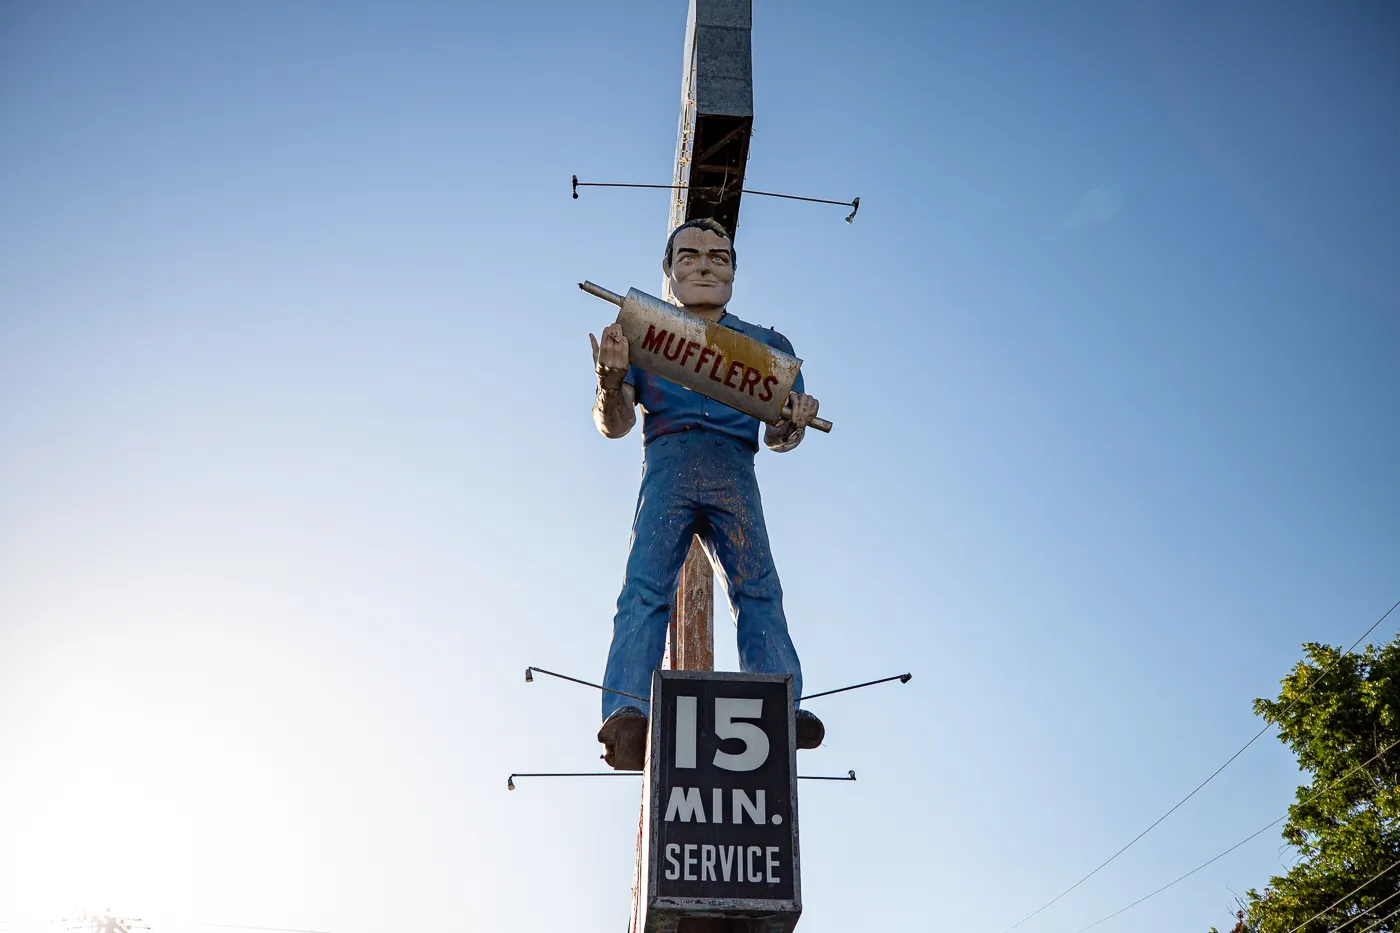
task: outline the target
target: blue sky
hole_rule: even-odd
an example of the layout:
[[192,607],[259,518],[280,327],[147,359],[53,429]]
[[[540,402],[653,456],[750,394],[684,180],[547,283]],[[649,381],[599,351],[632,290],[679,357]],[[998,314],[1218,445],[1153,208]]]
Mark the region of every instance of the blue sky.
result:
[[[588,337],[608,316],[575,282],[658,290],[666,194],[594,189],[571,201],[567,179],[667,182],[673,160],[685,3],[598,4],[9,4],[0,10],[0,742],[0,915],[14,929],[106,905],[175,931],[218,922],[324,930],[621,929],[627,913],[638,788],[631,778],[503,786],[507,772],[594,768],[597,696],[562,682],[521,683],[525,664],[600,676],[639,474],[639,437],[607,442],[592,427]],[[839,208],[749,197],[742,210],[734,312],[787,333],[836,432],[758,461],[770,529],[809,690],[913,670],[914,681],[822,700],[828,745],[801,758],[804,773],[859,772],[858,783],[803,786],[804,932],[945,926],[1001,933],[1129,841],[1255,734],[1251,699],[1271,695],[1308,640],[1348,645],[1400,596],[1400,278],[1400,18],[1384,3],[759,3],[754,10],[756,124],[748,175],[752,187],[863,202],[853,226]],[[1122,858],[1020,930],[1075,933],[1281,816],[1301,776],[1270,734]],[[1288,855],[1271,832],[1100,929],[1162,933],[1224,925],[1232,890],[1262,885]],[[719,665],[735,667],[732,628],[720,623]]]

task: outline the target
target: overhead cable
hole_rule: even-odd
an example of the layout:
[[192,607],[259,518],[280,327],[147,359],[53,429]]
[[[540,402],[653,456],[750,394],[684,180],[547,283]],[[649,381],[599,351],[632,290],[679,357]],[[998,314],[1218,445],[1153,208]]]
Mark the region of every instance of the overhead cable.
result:
[[1328,933],[1337,933],[1353,923],[1364,918],[1383,905],[1387,902],[1400,895],[1400,887],[1396,891],[1374,904],[1370,907],[1354,916],[1338,926],[1331,929]]
[[1374,922],[1363,929],[1356,933],[1367,933],[1384,922],[1400,914],[1400,908],[1397,908],[1396,910]]
[[[1214,857],[1159,888],[1118,910],[1080,929],[1075,933],[1082,933],[1121,914],[1170,888],[1240,847],[1287,819],[1287,813]],[[1399,738],[1368,760],[1355,766],[1348,772],[1299,802],[1298,806],[1303,806],[1330,790],[1354,774],[1368,766],[1400,743]]]
[[[1267,724],[1208,777],[1145,829],[1091,871],[1040,907],[1003,931],[1009,933],[1057,902],[1115,860],[1178,809],[1208,784],[1264,734],[1273,724]],[[1316,686],[1318,682],[1332,670],[1341,658],[1351,654],[1355,647],[1382,623],[1400,604],[1399,599],[1355,641],[1350,648],[1335,660],[1281,711],[1280,716],[1284,715]]]
[[1336,900],[1331,905],[1316,913],[1301,924],[1291,929],[1288,933],[1297,933],[1314,920],[1331,910],[1341,903],[1355,894],[1368,885],[1396,867],[1400,865],[1400,859],[1359,885],[1354,889]]

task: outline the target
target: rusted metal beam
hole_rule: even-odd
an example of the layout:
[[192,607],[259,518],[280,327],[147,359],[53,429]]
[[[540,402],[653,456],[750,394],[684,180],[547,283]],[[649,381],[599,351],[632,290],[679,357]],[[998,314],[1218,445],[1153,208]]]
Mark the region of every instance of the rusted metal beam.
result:
[[670,230],[695,217],[709,217],[720,221],[733,235],[736,231],[754,113],[753,100],[751,30],[751,0],[691,0],[684,47],[680,113],[673,184],[679,186],[696,185],[699,191],[677,190],[671,203]]
[[741,133],[752,128],[751,126],[743,123],[738,123],[731,129],[712,144],[702,153],[693,159],[697,167],[705,167],[704,164],[722,148]]

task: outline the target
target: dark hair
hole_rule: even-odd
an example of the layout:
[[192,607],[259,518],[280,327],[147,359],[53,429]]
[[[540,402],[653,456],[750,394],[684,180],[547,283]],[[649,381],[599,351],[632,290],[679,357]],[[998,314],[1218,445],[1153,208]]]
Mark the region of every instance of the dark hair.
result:
[[703,217],[690,220],[678,226],[670,235],[667,241],[662,264],[665,271],[669,273],[672,259],[674,242],[678,234],[684,229],[693,228],[704,230],[718,235],[729,240],[731,244],[729,248],[731,268],[737,268],[737,256],[734,249],[732,237],[722,224],[712,218]]

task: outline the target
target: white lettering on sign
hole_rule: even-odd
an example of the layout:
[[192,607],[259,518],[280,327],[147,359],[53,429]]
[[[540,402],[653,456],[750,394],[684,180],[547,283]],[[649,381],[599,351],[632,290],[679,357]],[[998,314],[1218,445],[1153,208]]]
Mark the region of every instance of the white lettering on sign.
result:
[[[664,820],[670,822],[678,818],[683,822],[707,823],[700,787],[672,787]],[[732,824],[742,825],[745,816],[754,824],[763,825],[767,822],[766,803],[766,789],[756,789],[752,798],[744,789],[734,788],[732,792]],[[723,790],[715,787],[712,791],[712,807],[708,822],[719,823],[723,822],[722,812]],[[775,814],[775,822],[781,822],[780,816]]]
[[677,696],[676,701],[676,736],[675,767],[692,769],[697,767],[697,710],[698,698],[694,696]]
[[751,800],[746,792],[736,788],[733,792],[733,824],[740,825],[743,821],[742,817],[746,813],[754,823],[761,825],[766,824],[766,791],[762,789],[756,790],[757,802]]
[[698,880],[694,874],[692,869],[696,863],[696,859],[693,853],[699,847],[695,844],[686,844],[684,847],[684,880],[691,881]]
[[672,788],[665,817],[666,822],[673,821],[678,815],[682,822],[690,822],[693,817],[696,822],[702,823],[706,822],[699,788],[682,788],[678,786]]
[[715,698],[715,733],[718,739],[737,739],[745,744],[744,752],[732,754],[717,749],[713,763],[722,769],[736,772],[751,771],[761,767],[768,758],[770,745],[767,735],[757,724],[735,720],[760,718],[763,700],[756,698]]
[[722,877],[725,882],[731,881],[731,871],[735,868],[736,864],[740,859],[736,859],[736,846],[720,846],[720,864]]
[[[665,857],[668,864],[664,874],[667,880],[742,882],[775,884],[781,881],[778,873],[781,848],[774,846],[767,847],[701,844],[686,844],[682,859],[682,846],[672,842],[665,847]],[[699,874],[694,873],[698,865]]]
[[[684,896],[720,896],[721,889],[706,889],[708,885],[739,885],[722,893],[726,897],[777,897],[784,882],[792,886],[798,871],[784,872],[784,847],[764,844],[775,840],[771,831],[787,822],[784,792],[759,777],[762,773],[785,761],[787,736],[779,729],[777,740],[767,733],[763,714],[784,710],[782,701],[772,698],[672,694],[665,699],[668,710],[676,718],[670,740],[670,760],[661,770],[661,785],[652,797],[659,809],[663,794],[666,798],[662,824],[666,827],[655,849],[655,874],[665,878],[661,891]],[[743,826],[763,827],[763,831],[752,836]],[[725,835],[738,836],[734,844],[720,844]],[[774,790],[774,811],[769,811],[768,790]],[[779,742],[777,763],[773,758],[774,742]],[[702,824],[693,829],[678,824]]]

